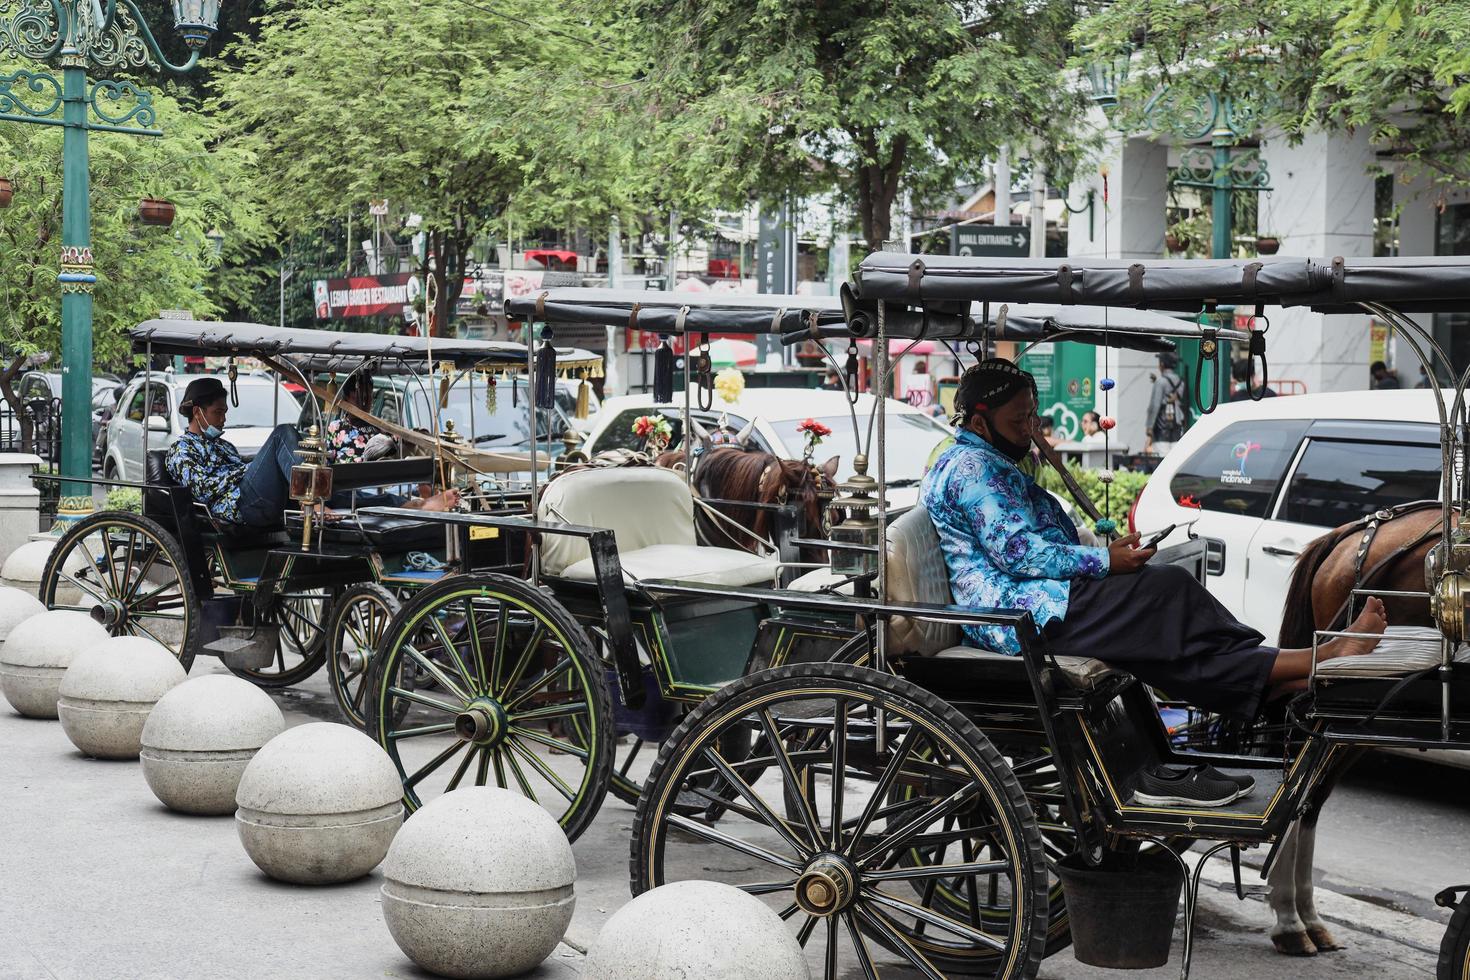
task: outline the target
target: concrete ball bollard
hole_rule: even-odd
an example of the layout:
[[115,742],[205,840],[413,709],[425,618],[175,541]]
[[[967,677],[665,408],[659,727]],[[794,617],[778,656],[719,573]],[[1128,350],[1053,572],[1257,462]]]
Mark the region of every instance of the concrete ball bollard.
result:
[[581,969],[582,980],[643,980],[655,977],[697,977],[720,980],[807,980],[811,974],[796,936],[771,908],[738,888],[717,882],[693,880],[670,883],[639,895],[608,919],[590,948]]
[[57,701],[62,678],[77,656],[94,648],[110,639],[107,630],[85,613],[67,610],[41,611],[16,625],[0,648],[0,692],[21,716],[53,720],[58,717]]
[[168,691],[153,708],[142,730],[140,755],[144,777],[155,796],[170,809],[186,813],[205,815],[234,814],[236,792],[247,765],[259,749],[285,729],[285,718],[270,696],[250,682],[230,675],[207,675],[190,679]]
[[[15,588],[38,597],[45,568],[56,545],[56,540],[49,537],[24,543],[8,556],[0,568],[0,585]],[[80,604],[82,591],[62,580],[58,585],[54,599],[59,604]],[[76,549],[68,556],[63,570],[74,576],[86,569],[86,561],[80,548]]]
[[237,789],[236,827],[247,854],[271,878],[298,884],[323,884],[349,881],[366,875],[381,863],[403,819],[402,787],[397,769],[386,753],[368,736],[344,724],[312,723],[286,730],[261,748],[247,766]]
[[148,715],[160,697],[187,678],[184,670],[172,653],[154,640],[132,636],[110,637],[78,656],[61,679],[57,709],[63,730],[79,751],[99,759],[138,759],[142,732]]
[[575,860],[564,831],[545,809],[516,792],[490,787],[465,787],[432,800],[413,815],[394,839],[384,866],[382,909],[388,928],[401,950],[420,967],[442,976],[471,980],[515,976],[535,968],[556,948],[570,923],[574,909]]
[[21,589],[0,585],[0,644],[3,644],[12,630],[23,621],[46,610],[44,605],[32,595]]

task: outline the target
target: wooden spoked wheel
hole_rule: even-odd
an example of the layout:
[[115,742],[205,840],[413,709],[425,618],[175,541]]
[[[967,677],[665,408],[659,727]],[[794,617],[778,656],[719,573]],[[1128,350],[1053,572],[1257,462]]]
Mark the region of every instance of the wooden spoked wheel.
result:
[[[956,973],[1009,977],[1034,976],[1043,954],[1047,929],[1046,872],[1041,834],[1019,783],[983,733],[959,712],[930,693],[900,678],[864,668],[837,664],[800,664],[758,672],[728,685],[697,708],[664,744],[643,792],[633,829],[632,875],[635,894],[675,880],[709,878],[711,866],[738,867],[720,878],[761,898],[789,922],[824,977],[879,976],[886,970],[935,977]],[[677,812],[680,794],[697,792],[726,817],[716,824]],[[751,750],[741,759],[726,759],[718,745],[736,729],[749,732]],[[964,899],[961,909],[935,900],[931,881],[945,883]],[[984,895],[1007,912],[987,917]],[[788,794],[797,813],[784,815]],[[895,799],[896,787],[912,791]]]
[[1452,915],[1440,948],[1436,971],[1436,980],[1470,980],[1470,890],[1463,887],[1453,891],[1466,891]]
[[[328,675],[340,712],[346,722],[360,729],[365,727],[370,662],[393,617],[401,610],[401,604],[393,594],[380,585],[369,583],[350,587],[334,602],[327,628],[328,643],[326,653]],[[403,700],[405,711],[409,702]]]
[[[557,600],[521,580],[485,573],[459,575],[425,589],[406,604],[387,631],[371,664],[367,730],[391,756],[403,780],[405,804],[411,811],[433,797],[465,785],[493,785],[518,791],[552,812],[572,841],[592,822],[606,793],[613,759],[611,698],[596,650],[580,625]],[[433,679],[435,688],[424,690],[416,680],[421,671]]]
[[279,592],[275,600],[275,621],[279,627],[279,638],[272,662],[260,668],[230,667],[231,672],[262,687],[275,688],[291,686],[311,676],[324,664],[327,632],[324,626],[332,601],[331,591],[324,589]]
[[161,526],[147,517],[121,512],[103,512],[74,523],[59,539],[44,570],[39,591],[40,600],[49,608],[84,611],[105,625],[112,635],[131,635],[154,639],[172,652],[186,671],[192,666],[198,633],[199,605],[181,545]]

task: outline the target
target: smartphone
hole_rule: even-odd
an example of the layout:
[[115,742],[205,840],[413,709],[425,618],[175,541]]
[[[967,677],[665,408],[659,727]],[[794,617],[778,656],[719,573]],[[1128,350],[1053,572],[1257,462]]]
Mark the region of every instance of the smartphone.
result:
[[1148,549],[1156,547],[1159,543],[1175,530],[1178,524],[1172,524],[1143,538],[1140,541],[1135,547],[1141,549]]

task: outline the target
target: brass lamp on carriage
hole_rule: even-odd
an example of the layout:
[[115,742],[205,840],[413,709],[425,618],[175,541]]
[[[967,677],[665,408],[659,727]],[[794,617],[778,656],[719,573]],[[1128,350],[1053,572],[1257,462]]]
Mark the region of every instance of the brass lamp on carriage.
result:
[[871,550],[852,550],[834,547],[831,551],[831,566],[834,573],[847,577],[875,574],[878,568],[877,548],[880,540],[880,526],[876,516],[878,505],[876,480],[867,474],[868,459],[865,453],[854,456],[854,474],[837,487],[841,494],[833,500],[829,509],[831,525],[830,538],[834,544],[863,546]]
[[313,510],[332,496],[333,472],[327,462],[325,447],[320,438],[317,426],[313,424],[305,438],[300,441],[296,453],[303,458],[291,468],[290,498],[301,504],[303,512],[303,526],[302,549],[310,549],[312,540]]

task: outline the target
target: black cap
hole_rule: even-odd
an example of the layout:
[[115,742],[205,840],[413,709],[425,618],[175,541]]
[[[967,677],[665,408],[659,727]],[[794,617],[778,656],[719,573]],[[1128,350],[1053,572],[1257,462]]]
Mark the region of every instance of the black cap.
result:
[[210,405],[227,395],[225,387],[219,379],[212,377],[200,377],[190,382],[185,391],[183,400],[179,404],[178,412],[185,419],[190,419],[194,406],[202,407]]

